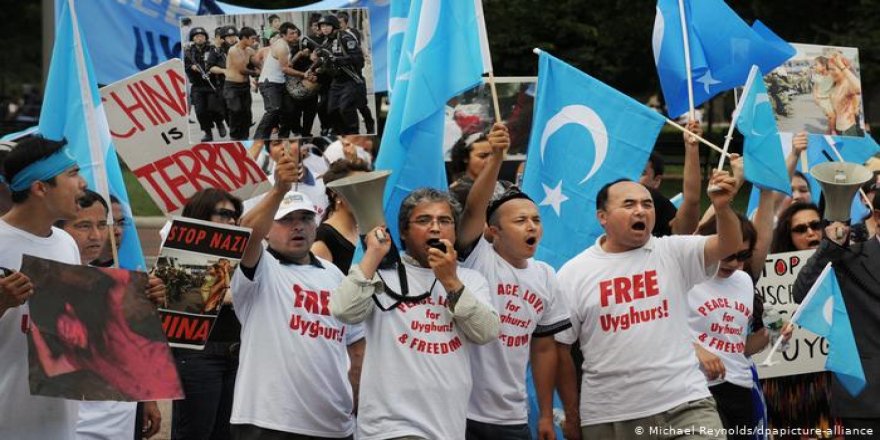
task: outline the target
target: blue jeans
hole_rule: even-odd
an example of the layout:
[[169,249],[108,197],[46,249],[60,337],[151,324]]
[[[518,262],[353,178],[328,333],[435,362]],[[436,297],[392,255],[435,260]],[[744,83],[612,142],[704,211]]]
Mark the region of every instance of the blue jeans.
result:
[[230,421],[235,380],[238,364],[238,352],[236,344],[208,342],[204,351],[175,349],[174,353],[186,400],[177,400],[173,402],[172,439],[188,440],[199,439],[226,440],[230,438]]

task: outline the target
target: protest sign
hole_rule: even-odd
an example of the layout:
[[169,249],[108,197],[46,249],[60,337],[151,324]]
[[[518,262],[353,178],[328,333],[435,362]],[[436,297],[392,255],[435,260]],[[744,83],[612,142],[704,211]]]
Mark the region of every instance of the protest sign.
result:
[[[762,298],[764,305],[764,324],[772,330],[781,330],[783,322],[788,322],[798,305],[793,298],[792,287],[799,273],[814,250],[801,251],[773,254],[767,256],[764,270],[755,287],[756,293]],[[752,357],[758,368],[758,372],[761,379],[823,371],[828,351],[828,345],[825,339],[801,328],[796,328],[788,344],[787,351],[774,353],[772,361],[774,365],[764,367],[762,363],[770,352],[770,346]],[[772,336],[771,343],[775,341],[779,331],[771,331]]]
[[797,51],[795,56],[764,76],[768,96],[775,113],[779,132],[794,133],[805,131],[809,133],[864,137],[864,115],[858,49],[854,48],[800,44],[791,44]]
[[79,400],[146,401],[183,398],[183,394],[176,368],[153,306],[146,297],[147,277],[145,273],[117,269],[72,265],[25,255],[22,262],[21,272],[31,278],[36,294],[29,301],[32,322],[29,335],[30,394]]
[[188,106],[186,96],[186,80],[182,73],[182,61],[173,59],[100,90],[111,135],[119,155],[128,166],[157,205],[164,213],[172,215],[180,212],[190,196],[205,188],[224,189],[243,200],[269,190],[265,175],[250,157],[242,144],[238,142],[204,143],[190,146],[186,137]]
[[167,306],[159,310],[163,328],[171,346],[180,348],[203,349],[222,306],[231,302],[229,291],[231,278],[235,268],[242,256],[250,236],[250,229],[186,218],[174,217],[157,262],[154,274],[165,282]]

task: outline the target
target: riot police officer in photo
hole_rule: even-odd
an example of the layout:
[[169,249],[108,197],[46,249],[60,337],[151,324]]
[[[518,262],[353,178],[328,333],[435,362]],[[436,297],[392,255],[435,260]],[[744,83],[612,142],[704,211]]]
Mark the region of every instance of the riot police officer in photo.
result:
[[190,92],[190,100],[195,110],[200,127],[204,133],[201,142],[209,142],[213,140],[212,129],[216,126],[220,137],[226,137],[226,128],[224,120],[224,110],[217,87],[211,80],[206,62],[211,47],[208,43],[208,32],[202,27],[193,27],[188,34],[190,43],[184,52],[184,63],[186,74],[191,85]]
[[365,81],[361,73],[364,66],[364,55],[358,40],[351,34],[339,31],[340,27],[338,17],[329,14],[322,17],[318,22],[323,35],[328,38],[324,46],[329,52],[329,57],[324,64],[332,79],[328,93],[327,111],[333,122],[332,130],[334,135],[359,134],[359,127],[358,108],[366,103],[366,92]]
[[[229,125],[228,115],[226,110],[225,101],[222,97],[222,91],[225,80],[225,71],[227,55],[229,48],[237,42],[237,32],[234,26],[218,26],[214,32],[214,43],[209,52],[206,63],[211,83],[213,84],[219,96],[218,103],[227,125]],[[219,132],[221,138],[225,137],[226,133],[225,130]]]
[[[355,38],[360,45],[363,41],[363,36],[362,32],[355,28],[350,26],[350,18],[349,13],[343,10],[336,13],[340,26],[339,32],[348,34]],[[358,111],[363,119],[367,133],[375,133],[375,121],[365,98],[362,104],[358,107]],[[364,89],[364,94],[366,97],[366,81],[361,85]]]

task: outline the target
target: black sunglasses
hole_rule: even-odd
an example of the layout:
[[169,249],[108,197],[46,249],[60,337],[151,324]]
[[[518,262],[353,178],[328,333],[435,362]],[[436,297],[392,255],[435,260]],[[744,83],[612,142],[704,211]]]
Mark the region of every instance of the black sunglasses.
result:
[[237,220],[239,216],[236,211],[230,209],[223,208],[212,211],[212,215],[217,216],[225,220]]
[[820,231],[822,228],[822,224],[820,220],[814,220],[806,224],[800,224],[793,227],[791,229],[792,232],[800,234],[806,233],[808,229],[812,229],[814,231]]
[[748,260],[753,256],[753,252],[749,250],[744,250],[724,258],[723,261],[727,262],[731,262],[735,260],[740,262],[744,262]]

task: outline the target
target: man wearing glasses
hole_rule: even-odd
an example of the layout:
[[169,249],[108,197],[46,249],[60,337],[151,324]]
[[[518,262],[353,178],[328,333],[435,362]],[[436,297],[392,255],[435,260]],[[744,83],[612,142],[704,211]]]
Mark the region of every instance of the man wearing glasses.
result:
[[433,439],[460,439],[465,437],[467,406],[472,387],[471,368],[468,352],[471,345],[489,343],[497,338],[500,322],[497,312],[490,305],[488,286],[482,275],[475,271],[458,267],[456,251],[453,247],[460,210],[458,203],[446,192],[426,188],[413,191],[402,202],[397,220],[405,252],[396,263],[387,263],[386,254],[393,248],[381,225],[366,235],[366,250],[359,266],[353,266],[348,276],[330,298],[330,312],[341,321],[352,324],[364,321],[367,342],[370,347],[366,354],[358,417],[358,439],[363,440],[404,438]]

